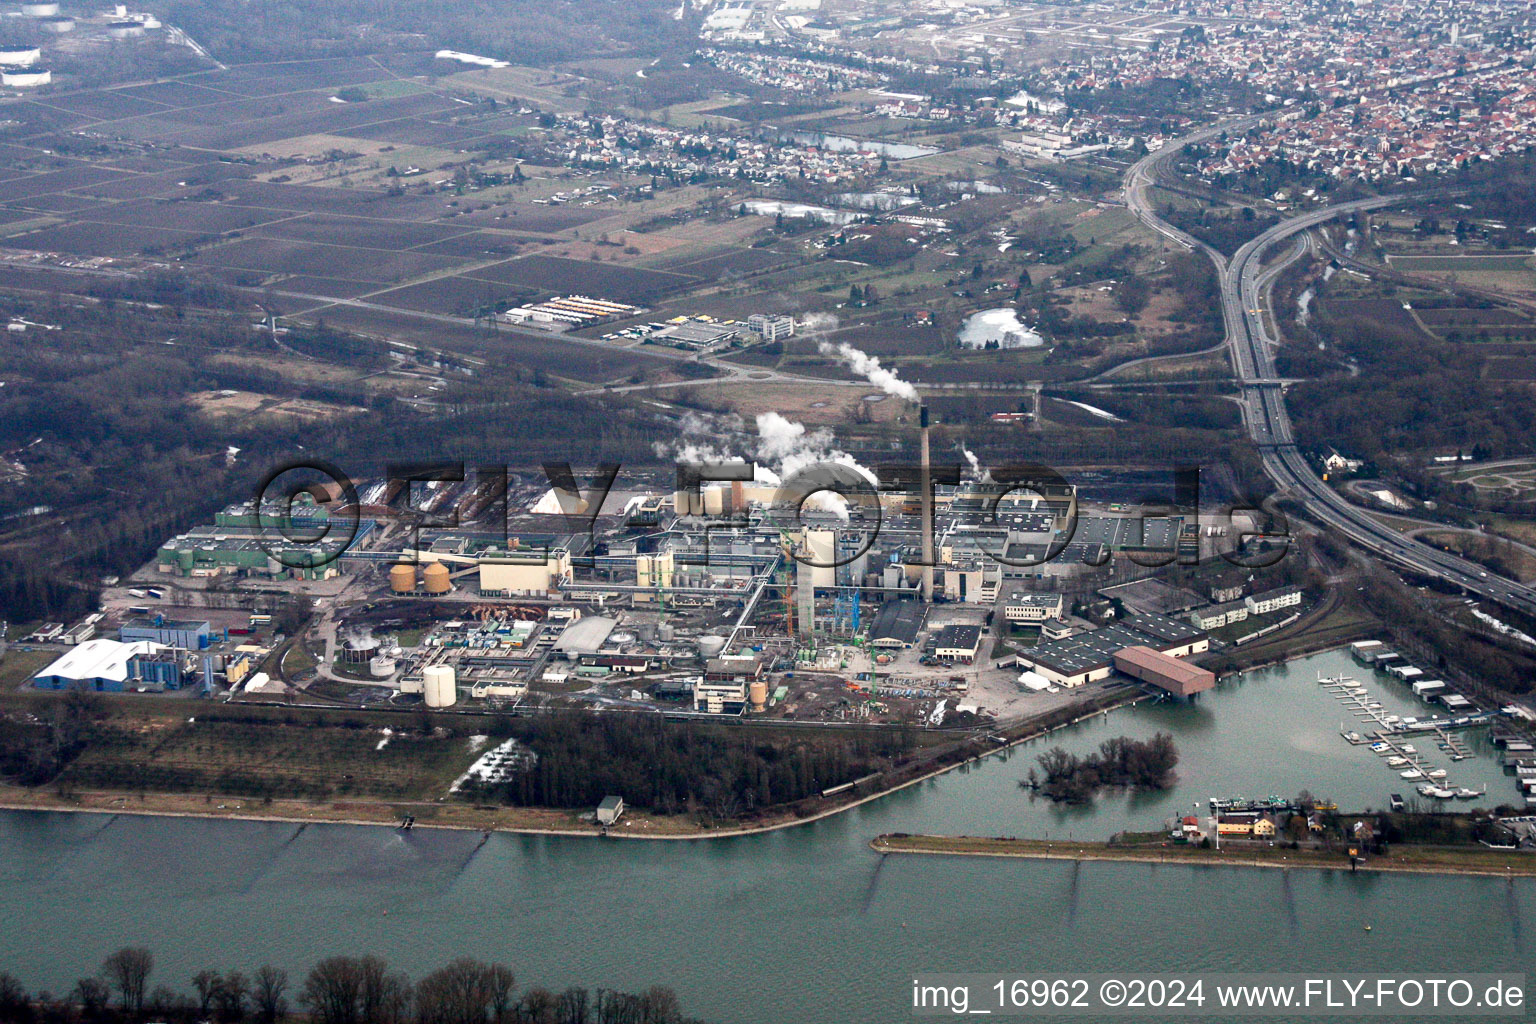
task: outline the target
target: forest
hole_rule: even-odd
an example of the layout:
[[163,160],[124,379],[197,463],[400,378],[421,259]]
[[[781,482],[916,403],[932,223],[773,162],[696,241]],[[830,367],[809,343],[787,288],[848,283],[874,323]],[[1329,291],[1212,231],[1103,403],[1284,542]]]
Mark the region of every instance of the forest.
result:
[[517,720],[510,729],[539,756],[536,766],[505,783],[483,788],[477,796],[519,806],[590,808],[610,794],[622,794],[627,804],[666,814],[690,812],[727,820],[752,815],[765,809],[819,796],[821,791],[891,767],[917,745],[912,731],[850,731],[832,735],[808,732],[783,735],[756,729],[737,729],[693,723],[667,725],[655,716],[617,715],[573,715]]
[[0,973],[0,1020],[8,1024],[142,1024],[272,1024],[297,1018],[313,1024],[700,1024],[683,1014],[673,990],[655,985],[638,994],[573,987],[557,992],[535,986],[520,990],[512,968],[463,956],[415,981],[377,956],[333,956],[317,963],[298,979],[284,971],[267,963],[251,971],[203,969],[193,975],[186,990],[156,983],[154,954],[144,947],[125,947],[106,957],[97,973],[80,978],[67,993],[29,992],[12,974]]

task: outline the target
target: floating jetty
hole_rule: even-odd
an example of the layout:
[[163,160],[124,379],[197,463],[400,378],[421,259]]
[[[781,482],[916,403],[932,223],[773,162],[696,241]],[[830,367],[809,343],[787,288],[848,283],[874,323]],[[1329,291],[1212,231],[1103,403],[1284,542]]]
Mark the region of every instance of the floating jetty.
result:
[[1407,737],[1428,734],[1434,736],[1440,749],[1449,752],[1453,761],[1470,757],[1470,751],[1452,733],[1452,729],[1466,726],[1452,726],[1448,720],[1421,721],[1388,713],[1380,702],[1372,700],[1364,684],[1343,674],[1333,677],[1319,676],[1317,682],[1335,696],[1355,718],[1362,720],[1361,729],[1347,729],[1341,723],[1340,736],[1353,745],[1365,745],[1404,781],[1418,783],[1415,790],[1422,796],[1438,800],[1457,799],[1461,792],[1447,781],[1448,772],[1425,758]]

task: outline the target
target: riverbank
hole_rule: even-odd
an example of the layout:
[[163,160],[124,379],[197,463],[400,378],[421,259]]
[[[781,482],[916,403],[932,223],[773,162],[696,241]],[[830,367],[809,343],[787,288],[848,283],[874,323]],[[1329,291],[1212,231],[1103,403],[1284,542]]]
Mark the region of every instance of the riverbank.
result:
[[[1342,871],[1352,871],[1346,853],[1268,847],[1205,849],[1187,844],[1160,846],[956,836],[889,834],[872,839],[870,847],[881,854],[1000,857],[1081,861],[1111,861],[1288,869],[1297,868]],[[1536,877],[1536,853],[1496,850],[1483,847],[1438,847],[1398,844],[1389,855],[1369,858],[1353,869],[1358,872],[1397,872],[1422,874]]]
[[205,794],[37,789],[0,785],[0,810],[36,811],[355,825],[395,828],[409,815],[417,828],[573,837],[654,840],[692,840],[740,837],[779,831],[828,818],[976,762],[1010,748],[1144,699],[1140,690],[1126,690],[1059,722],[1029,721],[1016,723],[972,755],[907,776],[875,790],[851,790],[812,810],[789,811],[748,824],[711,826],[690,817],[654,815],[630,811],[607,831],[570,810],[479,805],[449,801],[398,801],[359,799],[320,802],[304,800],[255,800]]

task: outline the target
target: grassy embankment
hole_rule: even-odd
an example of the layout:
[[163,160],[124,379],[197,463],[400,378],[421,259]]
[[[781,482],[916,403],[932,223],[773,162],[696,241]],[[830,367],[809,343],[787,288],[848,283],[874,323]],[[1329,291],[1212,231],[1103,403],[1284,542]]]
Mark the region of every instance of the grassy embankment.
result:
[[[1004,838],[896,834],[879,836],[870,845],[879,853],[976,856],[1237,866],[1244,867],[1351,870],[1346,851],[1294,850],[1276,846],[1229,846],[1219,851],[1186,844],[1071,842]],[[1457,874],[1536,876],[1536,854],[1499,850],[1478,846],[1452,847],[1397,844],[1388,855],[1369,857],[1357,867],[1358,871]]]

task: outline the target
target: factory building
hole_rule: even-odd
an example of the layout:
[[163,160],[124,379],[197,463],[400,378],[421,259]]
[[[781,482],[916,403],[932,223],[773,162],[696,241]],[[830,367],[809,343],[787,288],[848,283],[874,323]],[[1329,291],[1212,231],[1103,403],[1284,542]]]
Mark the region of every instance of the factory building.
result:
[[489,596],[545,596],[555,591],[561,581],[570,579],[572,571],[570,551],[563,548],[555,548],[547,552],[531,551],[524,554],[502,553],[482,556],[478,562],[478,584],[481,595]]
[[794,319],[787,315],[751,314],[748,318],[747,323],[750,331],[768,342],[781,340],[794,336],[796,327]]
[[272,502],[258,510],[251,503],[231,505],[215,515],[213,525],[198,527],[163,542],[155,561],[159,572],[188,578],[227,575],[282,579],[321,580],[335,577],[340,571],[340,555],[359,546],[377,528],[375,519],[359,518],[354,529],[350,517],[332,522],[328,509],[311,504],[296,504],[291,515],[283,504]]
[[975,661],[981,638],[981,626],[952,624],[944,627],[935,641],[934,654],[939,660],[954,663],[971,664]]
[[1009,595],[1004,605],[1004,618],[1011,623],[1039,624],[1049,620],[1059,618],[1063,608],[1063,596],[1057,593],[1042,593],[1016,592]]
[[81,688],[98,692],[121,692],[146,686],[157,688],[180,688],[191,674],[186,654],[149,641],[121,642],[102,637],[82,642],[41,670],[31,682],[35,688],[57,690]]
[[119,641],[126,643],[143,641],[188,650],[200,650],[209,647],[213,640],[210,623],[203,621],[166,619],[162,616],[133,618],[119,628]]
[[1213,673],[1170,656],[1150,647],[1134,646],[1122,649],[1114,654],[1114,664],[1117,670],[1141,681],[1150,683],[1176,696],[1188,698],[1215,687],[1216,679]]
[[648,335],[651,341],[676,347],[703,350],[712,348],[735,340],[740,334],[739,328],[733,325],[716,322],[698,322],[686,319],[682,322],[670,323]]
[[922,604],[913,600],[887,601],[882,607],[870,632],[870,644],[876,648],[893,649],[910,648],[915,645],[918,633],[923,623],[925,610]]
[[1209,650],[1209,637],[1186,623],[1158,615],[1137,615],[1104,628],[1042,643],[1019,655],[1020,664],[1029,666],[1056,685],[1075,687],[1107,678],[1115,671],[1115,654],[1129,647],[1148,647],[1175,658]]
[[497,316],[498,320],[509,323],[553,326],[584,326],[641,313],[641,307],[591,298],[575,294],[506,310]]

